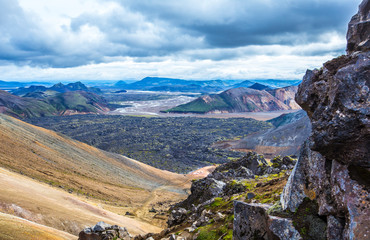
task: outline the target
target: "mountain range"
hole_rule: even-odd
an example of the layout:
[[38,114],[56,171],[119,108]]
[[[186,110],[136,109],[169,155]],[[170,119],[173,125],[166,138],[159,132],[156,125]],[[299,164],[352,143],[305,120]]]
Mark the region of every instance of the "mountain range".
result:
[[271,89],[267,86],[266,86],[257,83],[248,88],[243,87],[230,89],[218,94],[204,95],[188,103],[175,107],[163,112],[178,113],[215,113],[220,112],[224,113],[239,112],[256,112],[269,111],[286,110],[299,109],[300,107],[294,102],[294,96],[297,90],[297,86],[292,86],[275,89]]
[[274,79],[266,80],[247,80],[243,81],[239,80],[188,80],[168,78],[152,77],[148,77],[136,82],[128,84],[123,81],[119,81],[113,86],[130,90],[164,91],[189,92],[198,92],[203,93],[218,92],[233,88],[244,87],[249,87],[257,83],[262,84],[271,88],[283,87],[293,85],[298,85],[300,81],[296,80],[272,80]]
[[41,85],[32,85],[28,87],[20,87],[16,89],[11,91],[13,95],[22,96],[27,96],[27,94],[33,93],[37,92],[37,93],[41,92],[42,93],[48,91],[48,95],[53,94],[51,93],[56,92],[63,93],[73,91],[81,91],[90,92],[94,93],[99,94],[102,92],[99,88],[92,87],[88,87],[84,84],[80,82],[76,82],[74,83],[70,83],[66,85],[62,84],[63,83],[58,83],[50,87],[49,88]]
[[62,93],[45,91],[46,92],[37,92],[27,93],[24,98],[17,96],[5,91],[0,90],[0,113],[4,113],[19,118],[27,118],[44,116],[65,115],[69,115],[79,113],[101,113],[109,111],[108,104],[105,99],[95,93],[82,91],[70,91]]

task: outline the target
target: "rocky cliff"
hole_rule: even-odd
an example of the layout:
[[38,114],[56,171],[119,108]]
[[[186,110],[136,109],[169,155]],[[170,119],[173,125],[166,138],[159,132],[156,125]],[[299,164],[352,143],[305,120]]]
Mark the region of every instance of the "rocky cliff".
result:
[[339,57],[325,63],[320,70],[308,70],[305,75],[296,95],[296,101],[308,114],[312,123],[312,133],[310,139],[304,146],[297,164],[285,188],[281,199],[282,207],[292,212],[296,212],[306,203],[318,204],[317,215],[326,222],[326,238],[331,239],[370,239],[370,199],[369,195],[370,185],[370,166],[369,155],[370,143],[369,139],[370,131],[370,106],[369,101],[370,59],[369,44],[370,4],[369,0],[364,0],[359,7],[359,11],[350,21],[347,37],[347,55]]

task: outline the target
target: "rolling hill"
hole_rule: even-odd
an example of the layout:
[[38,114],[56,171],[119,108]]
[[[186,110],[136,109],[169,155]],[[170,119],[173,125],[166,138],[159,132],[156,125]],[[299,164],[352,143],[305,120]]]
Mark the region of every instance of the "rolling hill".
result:
[[122,83],[121,81],[117,82],[115,86],[118,87],[124,87],[125,89],[136,90],[158,91],[195,92],[205,92],[203,93],[212,92],[218,92],[224,90],[230,86],[228,82],[220,80],[210,80],[204,81],[188,80],[168,78],[151,77],[147,77],[139,81],[129,84]]
[[27,97],[21,97],[11,94],[8,92],[0,90],[0,113],[2,113],[19,118],[28,118],[45,116],[64,115],[69,115],[81,113],[103,113],[110,110],[105,99],[94,93],[81,91],[69,91],[62,93],[53,93],[49,95],[48,92],[35,92],[26,94]]
[[49,88],[44,86],[38,85],[32,85],[28,87],[20,87],[12,91],[13,94],[19,96],[24,96],[27,94],[37,92],[43,92],[47,91],[51,92],[62,93],[73,91],[79,91],[90,92],[98,94],[102,92],[99,88],[92,87],[88,87],[82,83],[80,82],[76,82],[74,83],[70,83],[66,85],[62,84],[63,83],[58,83],[50,87]]
[[[76,235],[85,226],[92,225],[101,220],[127,227],[134,234],[152,231],[159,231],[165,220],[157,217],[147,211],[157,202],[168,203],[184,198],[190,182],[190,177],[165,171],[159,170],[123,156],[106,152],[63,136],[52,131],[31,125],[0,113],[0,178],[2,183],[0,187],[0,212],[11,214],[47,226]],[[122,216],[128,211],[135,215],[134,217],[126,217]]]
[[[294,101],[294,95],[297,89],[296,87],[287,87],[289,88],[278,89],[258,90],[250,88],[236,88],[230,89],[219,94],[215,94],[202,96],[193,101],[165,111],[165,112],[180,113],[206,113],[223,112],[227,113],[236,112],[256,112],[271,111],[284,110],[299,109],[299,106]],[[265,88],[265,86],[258,84],[254,84],[255,88]]]

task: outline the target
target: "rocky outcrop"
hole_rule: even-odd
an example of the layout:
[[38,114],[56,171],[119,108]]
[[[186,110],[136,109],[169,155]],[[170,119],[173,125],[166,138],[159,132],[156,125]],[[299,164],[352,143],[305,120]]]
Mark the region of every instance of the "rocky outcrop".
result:
[[98,222],[95,226],[87,228],[80,232],[78,240],[130,240],[133,238],[132,237],[128,232],[126,228],[118,227],[120,226],[114,225],[112,226],[104,222]]
[[295,228],[293,224],[292,220],[284,218],[269,216],[269,220],[268,225],[269,223],[269,228],[271,231],[278,239],[283,240],[298,240],[302,239],[302,238],[299,233]]
[[243,202],[235,201],[234,204],[234,218],[233,239],[236,240],[252,239],[281,240],[296,240],[303,239],[299,233],[295,228],[291,219],[284,218],[273,216],[267,214],[266,210],[269,206],[258,204],[248,204]]
[[[361,4],[358,13],[351,19],[347,36],[347,55],[339,57],[328,62],[319,70],[307,71],[299,88],[296,97],[296,101],[307,113],[312,123],[312,133],[308,142],[303,146],[299,160],[290,177],[281,197],[282,208],[294,212],[298,212],[307,201],[318,204],[317,216],[326,223],[326,238],[331,239],[369,239],[370,233],[370,228],[368,224],[370,220],[370,163],[369,159],[370,139],[370,114],[369,93],[370,73],[369,28],[370,4],[368,0],[364,0]],[[302,229],[298,226],[298,230],[302,233]]]
[[234,219],[233,238],[234,240],[255,239],[267,240],[278,239],[271,231],[268,223],[269,217],[266,211],[263,207],[249,204],[242,202],[234,201]]
[[[267,174],[275,174],[280,172],[283,170],[288,170],[293,168],[296,161],[289,157],[279,158],[275,159],[277,163],[270,166],[262,155],[257,154],[254,152],[249,152],[247,155],[239,159],[220,165],[210,174],[205,178],[193,182],[191,189],[191,193],[187,199],[177,204],[175,209],[170,216],[170,220],[172,215],[177,215],[181,208],[190,209],[195,205],[206,203],[214,198],[243,192],[247,189],[242,185],[235,184],[233,181],[247,179],[255,179],[255,176],[261,176]],[[172,220],[168,222],[171,227],[173,222],[177,222],[177,220]],[[186,218],[179,216],[173,219]]]
[[370,33],[370,4],[369,0],[364,0],[361,4],[359,8],[359,12],[353,16],[348,26],[347,39],[347,54],[351,54],[356,51],[370,51],[370,43],[369,39]]

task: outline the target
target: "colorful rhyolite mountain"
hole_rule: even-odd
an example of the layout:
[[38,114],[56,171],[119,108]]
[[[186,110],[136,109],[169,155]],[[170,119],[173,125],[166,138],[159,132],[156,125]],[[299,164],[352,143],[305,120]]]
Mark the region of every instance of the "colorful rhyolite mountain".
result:
[[174,108],[168,110],[165,112],[182,113],[215,113],[220,112],[224,113],[239,112],[254,112],[273,111],[282,110],[301,109],[294,101],[294,96],[297,90],[297,86],[292,86],[275,89],[269,89],[268,87],[258,84],[259,85],[254,84],[255,88],[262,89],[267,89],[265,90],[259,90],[251,88],[245,88],[243,87],[230,89],[219,94],[206,95],[202,96],[195,100],[186,104],[180,105]]

